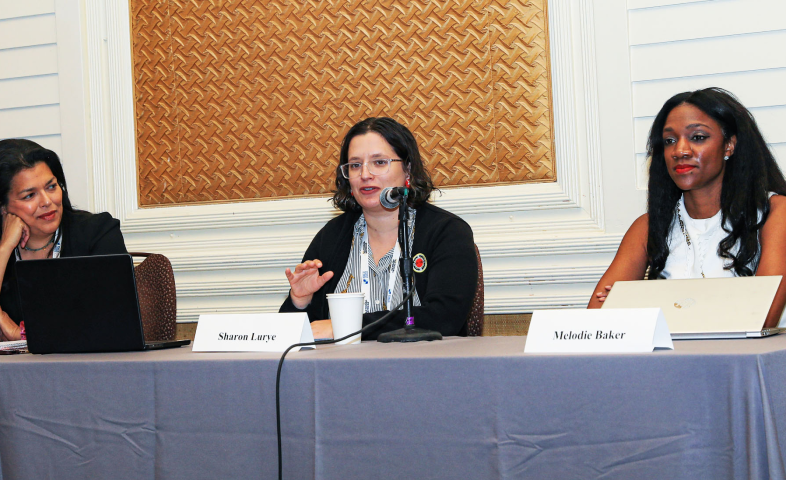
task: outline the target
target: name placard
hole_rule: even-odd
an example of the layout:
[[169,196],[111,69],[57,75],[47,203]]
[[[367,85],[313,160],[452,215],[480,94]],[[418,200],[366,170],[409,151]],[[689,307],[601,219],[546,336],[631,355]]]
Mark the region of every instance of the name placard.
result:
[[295,313],[245,314],[220,314],[200,315],[194,341],[192,351],[199,352],[282,352],[292,345],[298,343],[313,342],[314,340],[307,313]]
[[657,348],[673,349],[673,345],[666,321],[660,308],[641,308],[642,309],[543,310],[534,312],[531,321],[524,350],[525,353],[637,353],[650,352]]

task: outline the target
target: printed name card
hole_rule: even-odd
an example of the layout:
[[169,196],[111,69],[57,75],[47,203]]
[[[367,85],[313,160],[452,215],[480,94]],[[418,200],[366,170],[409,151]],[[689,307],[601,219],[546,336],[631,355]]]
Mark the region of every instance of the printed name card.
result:
[[192,351],[199,352],[282,352],[292,345],[298,343],[313,342],[314,340],[307,314],[303,313],[241,314],[222,314],[200,315],[194,341]]
[[655,348],[673,349],[673,345],[663,313],[660,308],[642,308],[638,309],[550,310],[535,311],[532,317],[524,349],[524,353],[636,353],[651,352]]

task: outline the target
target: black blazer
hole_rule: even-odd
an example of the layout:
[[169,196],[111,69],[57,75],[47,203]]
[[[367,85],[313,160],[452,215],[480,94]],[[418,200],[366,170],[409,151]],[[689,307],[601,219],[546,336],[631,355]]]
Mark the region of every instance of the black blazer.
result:
[[[60,256],[65,257],[102,255],[127,253],[120,227],[120,222],[107,213],[93,214],[84,211],[76,210],[70,213],[64,211],[61,224],[62,240]],[[12,254],[9,260],[0,290],[0,307],[18,324],[21,320],[21,311],[18,301],[18,294],[15,273],[16,255]],[[57,288],[57,285],[49,285],[48,288]]]
[[[421,273],[413,272],[416,289],[422,305],[412,309],[416,327],[438,331],[446,336],[467,335],[466,323],[471,307],[476,287],[478,269],[472,230],[466,222],[457,216],[430,204],[424,204],[416,209],[414,237],[412,251],[413,256],[421,253],[425,255],[427,263],[426,269]],[[314,296],[310,305],[305,309],[311,321],[329,319],[329,308],[325,294],[334,292],[347,264],[351,247],[354,225],[360,216],[360,212],[346,212],[328,222],[315,236],[303,257],[303,261],[317,259],[324,263],[319,275],[332,270],[334,275]],[[402,309],[383,325],[363,335],[363,339],[375,339],[381,333],[404,327],[405,313]],[[383,316],[387,311],[364,314],[363,321],[364,326]],[[280,308],[280,312],[299,312],[288,296]]]

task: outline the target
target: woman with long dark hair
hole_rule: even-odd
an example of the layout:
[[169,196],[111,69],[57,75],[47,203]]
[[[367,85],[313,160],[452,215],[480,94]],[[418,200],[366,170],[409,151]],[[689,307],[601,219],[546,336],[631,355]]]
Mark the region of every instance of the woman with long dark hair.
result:
[[[121,253],[127,253],[118,221],[106,213],[96,215],[73,208],[70,202],[62,166],[56,154],[32,141],[21,139],[0,140],[0,213],[2,217],[2,229],[0,235],[0,340],[17,340],[24,337],[24,327],[16,289],[15,262],[24,260]],[[58,289],[58,285],[48,285],[46,279],[42,279],[42,286]],[[42,301],[46,301],[46,295],[42,293]]]
[[[655,118],[648,140],[648,153],[651,160],[647,213],[636,220],[626,234],[611,265],[599,282],[588,306],[597,309],[617,280],[641,280],[646,274],[648,279],[698,278],[764,275],[786,275],[786,197],[786,182],[751,113],[730,93],[717,87],[678,94],[667,101]],[[786,285],[782,282],[766,320],[765,328],[777,325],[786,302]]]
[[[434,187],[421,158],[415,138],[406,127],[391,118],[367,118],[353,126],[343,139],[336,176],[333,205],[344,213],[327,223],[314,238],[299,265],[285,272],[291,287],[290,293],[281,308],[281,312],[307,311],[316,338],[332,337],[326,293],[362,292],[361,279],[366,275],[370,280],[363,319],[364,326],[380,318],[403,298],[398,263],[398,208],[387,209],[379,201],[383,188],[409,186],[408,206],[413,226],[409,240],[410,250],[417,259],[414,270],[413,314],[418,327],[437,331],[445,335],[467,335],[466,323],[477,282],[477,262],[472,231],[466,221],[427,202]],[[387,323],[364,335],[363,339],[374,339],[381,333],[404,327],[405,312],[401,309]]]

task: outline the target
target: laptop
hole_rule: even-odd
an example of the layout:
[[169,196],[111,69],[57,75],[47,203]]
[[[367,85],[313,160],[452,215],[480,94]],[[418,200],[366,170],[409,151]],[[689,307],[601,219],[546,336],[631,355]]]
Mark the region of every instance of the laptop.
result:
[[784,332],[786,328],[762,328],[781,280],[782,276],[661,280],[621,281],[616,282],[601,308],[661,308],[673,339],[698,339],[763,337]]
[[137,294],[132,257],[128,254],[19,261],[15,263],[19,298],[26,331],[28,350],[32,353],[72,353],[136,351],[177,347],[190,344],[190,340],[145,342]]

